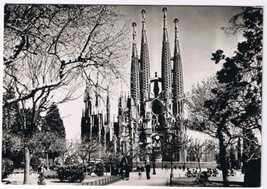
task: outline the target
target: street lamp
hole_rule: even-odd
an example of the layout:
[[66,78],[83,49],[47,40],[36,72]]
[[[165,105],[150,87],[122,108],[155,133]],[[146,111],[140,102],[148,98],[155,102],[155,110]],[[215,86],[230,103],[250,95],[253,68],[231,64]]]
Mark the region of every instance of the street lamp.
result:
[[158,146],[160,138],[159,135],[155,135],[157,136],[153,137],[154,140],[152,144],[152,154],[153,168],[153,175],[156,175],[156,169],[155,171],[156,166],[155,161],[156,161],[156,157],[155,150]]
[[156,160],[155,154],[154,147],[152,147],[152,153],[153,167],[153,175],[156,175],[155,164],[155,158]]
[[169,152],[170,150],[171,160],[171,165],[170,182],[170,186],[172,186],[173,170],[173,152],[175,148],[177,140],[176,142],[176,136],[171,129],[173,129],[175,124],[175,119],[174,119],[170,117],[169,120],[168,120],[171,127],[167,129],[167,133],[166,131],[167,137],[167,148]]

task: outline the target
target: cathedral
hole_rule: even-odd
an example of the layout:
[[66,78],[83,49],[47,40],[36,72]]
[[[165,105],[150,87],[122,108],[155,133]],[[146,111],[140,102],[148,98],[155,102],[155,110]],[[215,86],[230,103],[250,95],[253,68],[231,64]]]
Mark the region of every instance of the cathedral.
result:
[[[146,27],[146,11],[142,10],[141,40],[140,57],[138,53],[136,37],[136,28],[137,24],[133,21],[132,26],[133,31],[132,37],[131,73],[130,78],[130,94],[121,94],[119,98],[117,121],[110,121],[110,109],[109,98],[107,94],[107,102],[104,112],[97,111],[97,98],[93,98],[89,95],[93,94],[89,86],[85,91],[85,99],[84,97],[85,109],[83,112],[81,127],[81,137],[83,141],[92,140],[92,136],[96,136],[100,142],[104,144],[105,148],[110,148],[116,153],[125,154],[130,155],[135,162],[147,160],[158,161],[168,161],[173,160],[181,164],[190,161],[196,161],[192,154],[186,150],[187,136],[187,130],[183,123],[184,121],[184,98],[185,100],[183,81],[183,72],[180,47],[179,43],[178,18],[173,19],[174,43],[173,55],[171,51],[167,25],[167,7],[162,9],[163,15],[162,45],[161,66],[161,77],[158,76],[157,72],[151,76],[150,69],[149,50]],[[208,161],[214,157],[205,160]]]
[[131,130],[139,134],[139,137],[134,136],[130,131],[131,140],[138,138],[140,144],[139,145],[149,151],[150,149],[159,150],[158,145],[163,153],[160,154],[162,160],[166,160],[170,159],[170,150],[167,146],[168,142],[172,145],[169,148],[175,146],[171,143],[175,139],[179,141],[181,147],[176,147],[175,153],[175,160],[184,162],[186,159],[186,152],[184,147],[183,149],[183,141],[185,141],[186,131],[183,125],[183,116],[184,112],[183,103],[184,94],[183,87],[183,74],[181,57],[179,44],[178,29],[178,19],[174,18],[174,31],[175,35],[174,44],[174,54],[172,55],[170,51],[170,47],[167,24],[167,8],[163,7],[163,28],[162,47],[161,70],[161,77],[158,77],[157,73],[155,73],[154,77],[151,77],[150,72],[149,50],[148,46],[146,26],[145,10],[141,10],[142,16],[141,51],[139,60],[138,56],[136,41],[136,23],[132,22],[133,32],[133,37],[131,63],[131,74],[130,109],[134,112],[131,116]]

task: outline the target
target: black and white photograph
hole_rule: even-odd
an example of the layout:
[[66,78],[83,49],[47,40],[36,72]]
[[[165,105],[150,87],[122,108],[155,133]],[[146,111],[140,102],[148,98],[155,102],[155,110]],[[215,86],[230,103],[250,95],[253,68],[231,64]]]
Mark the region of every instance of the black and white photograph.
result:
[[79,3],[74,1],[42,3],[38,2],[8,1],[1,4],[2,48],[1,117],[1,185],[5,187],[50,185],[62,187],[86,186],[183,187],[262,187],[263,179],[262,134],[263,96],[263,5],[258,4],[240,5],[209,5],[163,4],[114,4],[93,2]]

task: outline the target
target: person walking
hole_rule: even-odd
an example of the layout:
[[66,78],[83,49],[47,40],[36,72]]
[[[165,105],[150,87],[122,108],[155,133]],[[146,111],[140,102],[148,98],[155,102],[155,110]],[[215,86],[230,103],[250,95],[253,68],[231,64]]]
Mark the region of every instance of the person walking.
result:
[[121,160],[121,169],[122,179],[124,179],[129,180],[130,172],[130,167],[129,160],[125,154]]
[[151,167],[149,161],[146,161],[145,164],[146,175],[147,179],[150,179],[150,171]]
[[142,175],[141,170],[139,170],[138,175],[139,176],[139,180],[140,180]]

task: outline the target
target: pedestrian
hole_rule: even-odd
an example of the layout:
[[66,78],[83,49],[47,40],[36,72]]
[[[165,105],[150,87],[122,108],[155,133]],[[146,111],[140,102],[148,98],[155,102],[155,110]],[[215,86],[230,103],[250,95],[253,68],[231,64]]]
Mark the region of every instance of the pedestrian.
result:
[[185,171],[185,164],[183,164],[182,169],[183,167],[183,171]]
[[122,173],[121,171],[122,177],[122,179],[126,178],[124,179],[129,180],[130,172],[129,174],[130,170],[130,166],[129,161],[126,155],[125,154],[121,160],[121,167]]
[[139,170],[138,175],[139,176],[139,180],[140,180],[142,175],[141,170]]
[[149,161],[146,161],[145,164],[146,175],[147,179],[150,179],[150,169],[151,169]]

